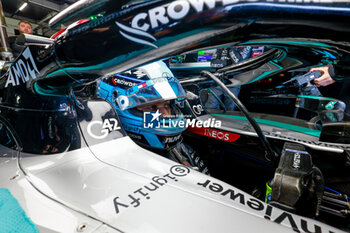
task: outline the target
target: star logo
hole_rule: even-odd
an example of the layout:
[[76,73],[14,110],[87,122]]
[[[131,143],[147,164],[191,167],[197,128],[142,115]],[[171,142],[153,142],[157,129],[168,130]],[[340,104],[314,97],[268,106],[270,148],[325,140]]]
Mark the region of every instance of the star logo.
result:
[[160,126],[160,118],[161,114],[158,109],[156,112],[144,112],[144,117],[143,115],[144,121],[144,128],[159,128]]
[[159,120],[159,118],[161,115],[161,113],[159,113],[159,108],[155,113],[151,113],[151,114],[153,117],[151,121],[152,122],[155,120]]

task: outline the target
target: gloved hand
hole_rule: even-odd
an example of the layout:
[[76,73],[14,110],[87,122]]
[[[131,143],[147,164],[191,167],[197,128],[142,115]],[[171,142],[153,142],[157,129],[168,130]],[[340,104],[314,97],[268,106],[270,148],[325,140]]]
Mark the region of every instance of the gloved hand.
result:
[[323,86],[327,86],[332,84],[336,82],[335,81],[331,76],[331,72],[332,73],[330,69],[332,69],[332,66],[324,66],[320,67],[317,67],[310,69],[310,72],[317,71],[317,70],[321,72],[322,74],[322,76],[318,78],[313,80],[313,81],[318,87]]

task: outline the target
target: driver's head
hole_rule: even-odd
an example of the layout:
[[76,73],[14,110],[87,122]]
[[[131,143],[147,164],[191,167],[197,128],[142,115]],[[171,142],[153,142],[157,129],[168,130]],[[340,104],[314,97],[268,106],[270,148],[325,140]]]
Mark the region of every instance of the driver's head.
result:
[[19,30],[20,34],[26,33],[27,34],[33,34],[32,26],[31,23],[25,20],[21,20],[19,23]]
[[154,112],[159,111],[159,114],[160,112],[162,118],[170,117],[172,114],[172,109],[170,103],[170,101],[163,101],[165,102],[161,102],[150,104],[137,107],[137,109],[143,112]]
[[134,109],[145,112],[153,112],[158,110],[164,116],[170,116],[171,114],[170,108],[174,106],[175,102],[180,100],[186,97],[185,92],[179,82],[164,62],[160,61],[136,68],[114,76],[106,81],[115,86],[116,102],[121,111],[129,109]]
[[[132,138],[139,143],[148,147],[160,149],[166,149],[173,148],[177,143],[181,141],[181,134],[186,128],[179,122],[184,122],[185,120],[183,115],[178,107],[186,97],[186,94],[178,80],[164,62],[158,61],[129,70],[112,76],[100,81],[97,90],[97,95],[101,97],[109,99],[114,105],[125,129]],[[178,140],[172,141],[167,138],[178,138]]]

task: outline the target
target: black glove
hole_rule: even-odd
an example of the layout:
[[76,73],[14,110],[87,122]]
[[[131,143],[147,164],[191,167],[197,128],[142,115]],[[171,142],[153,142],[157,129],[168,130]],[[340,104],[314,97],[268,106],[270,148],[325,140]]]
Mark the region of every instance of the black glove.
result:
[[239,48],[235,47],[231,48],[227,48],[217,49],[216,53],[213,56],[211,62],[211,67],[216,69],[225,67],[232,64],[236,64],[240,62],[249,58],[250,58],[252,51],[252,47],[250,46],[246,46]]
[[217,49],[216,53],[213,56],[211,62],[211,67],[214,68],[222,68],[228,65],[232,64],[231,58],[229,57],[229,53],[230,49],[228,48],[223,48],[221,49]]

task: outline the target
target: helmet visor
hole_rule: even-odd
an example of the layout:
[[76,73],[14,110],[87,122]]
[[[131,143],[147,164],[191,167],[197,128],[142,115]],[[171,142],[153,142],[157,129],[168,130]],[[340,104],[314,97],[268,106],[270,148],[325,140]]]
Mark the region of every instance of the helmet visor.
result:
[[176,79],[170,80],[164,77],[155,78],[129,88],[126,92],[127,95],[122,95],[117,98],[116,101],[122,111],[123,110],[150,104],[169,100],[184,99],[186,95],[185,92],[180,84]]

